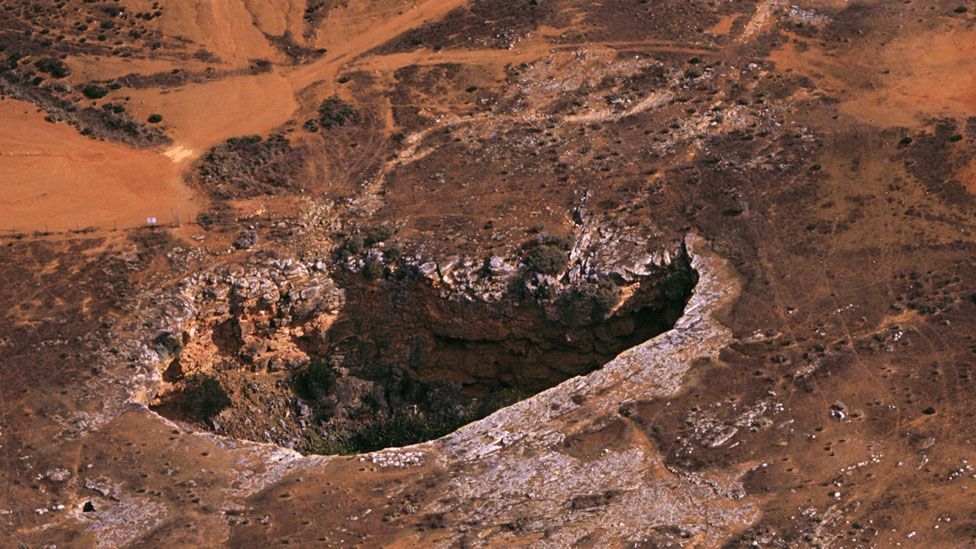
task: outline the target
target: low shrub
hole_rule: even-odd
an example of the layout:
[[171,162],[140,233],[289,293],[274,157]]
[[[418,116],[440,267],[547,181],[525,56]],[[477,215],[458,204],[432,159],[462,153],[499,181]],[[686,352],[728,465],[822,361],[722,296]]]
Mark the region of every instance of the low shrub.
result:
[[368,246],[385,241],[393,236],[396,232],[396,228],[386,223],[367,228],[364,232],[364,243]]
[[528,249],[522,258],[527,270],[533,272],[545,275],[556,275],[567,265],[569,257],[567,252],[557,246],[550,244],[539,244]]
[[321,361],[315,360],[310,363],[306,368],[296,373],[293,378],[294,387],[299,395],[309,400],[319,400],[331,393],[335,386],[336,374],[329,365]]
[[349,236],[338,249],[338,254],[341,259],[344,259],[359,254],[365,247],[365,239],[361,234],[356,233]]
[[39,71],[46,74],[50,74],[54,78],[63,78],[71,74],[69,67],[61,60],[50,58],[45,58],[36,62],[35,65]]
[[368,280],[375,280],[383,277],[385,273],[385,268],[383,264],[380,260],[370,257],[364,262],[363,273],[364,277]]
[[602,281],[596,284],[585,284],[561,295],[558,302],[561,319],[568,326],[574,327],[588,325],[606,320],[610,313],[620,300],[620,290],[615,285],[608,281]]
[[98,85],[92,84],[87,84],[82,90],[83,94],[90,99],[98,99],[103,97],[108,94],[108,90]]
[[226,142],[227,145],[231,147],[243,147],[248,145],[252,145],[260,143],[263,139],[260,135],[248,135],[244,136],[236,137],[229,138]]
[[395,262],[399,260],[402,256],[402,248],[398,244],[394,243],[387,246],[384,251],[384,258],[389,262]]
[[357,122],[359,117],[355,110],[347,103],[335,96],[324,100],[319,109],[319,116],[318,121],[321,126],[327,129],[348,124],[353,124]]

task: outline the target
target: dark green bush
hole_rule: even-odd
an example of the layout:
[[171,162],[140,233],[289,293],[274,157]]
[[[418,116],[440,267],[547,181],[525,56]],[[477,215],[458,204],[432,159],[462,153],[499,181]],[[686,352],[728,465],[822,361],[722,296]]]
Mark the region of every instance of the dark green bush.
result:
[[39,71],[50,75],[55,78],[63,78],[71,74],[71,71],[65,63],[57,59],[49,58],[38,60],[35,64]]
[[296,373],[293,380],[296,391],[300,396],[309,400],[318,400],[326,396],[331,393],[335,386],[336,374],[329,365],[321,361],[315,360],[310,363],[306,368]]
[[455,430],[459,427],[475,419],[474,417],[460,417],[447,413],[439,413],[418,411],[395,413],[385,418],[372,422],[350,436],[342,446],[357,452],[367,452],[392,447],[399,447],[424,441],[437,439]]
[[343,126],[348,123],[352,124],[358,122],[358,116],[354,109],[348,104],[337,97],[333,96],[322,103],[319,109],[319,122],[323,128],[329,129],[335,126]]
[[396,230],[393,226],[386,224],[368,227],[364,232],[364,243],[368,246],[387,240],[395,234]]
[[539,244],[527,250],[523,257],[523,261],[526,267],[529,271],[547,275],[554,275],[559,273],[568,263],[568,256],[567,252],[553,244]]
[[365,247],[365,240],[361,234],[356,233],[349,236],[338,249],[338,255],[342,258],[347,258],[359,254]]
[[620,298],[620,291],[618,287],[612,283],[607,281],[600,281],[595,288],[591,289],[590,296],[592,303],[594,320],[603,320],[617,304]]
[[156,114],[152,114],[147,118],[147,122],[154,124],[161,122],[163,119],[162,115]]
[[383,277],[385,273],[385,268],[382,262],[377,259],[370,257],[365,262],[363,269],[363,275],[368,280],[375,280]]
[[389,245],[388,245],[384,251],[384,255],[385,259],[389,262],[395,262],[402,257],[402,249],[398,244],[394,243]]
[[100,86],[93,84],[87,84],[82,90],[83,94],[90,99],[98,99],[103,97],[108,94],[108,90]]

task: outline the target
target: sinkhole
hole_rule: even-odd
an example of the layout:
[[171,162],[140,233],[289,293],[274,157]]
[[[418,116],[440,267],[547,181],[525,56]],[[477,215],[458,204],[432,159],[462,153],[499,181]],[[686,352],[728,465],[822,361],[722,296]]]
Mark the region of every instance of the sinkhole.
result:
[[163,363],[162,387],[151,407],[166,418],[236,438],[277,444],[312,454],[351,454],[433,440],[502,408],[569,379],[596,370],[622,352],[672,328],[683,312],[698,279],[686,251],[658,270],[629,283],[607,280],[566,287],[557,295],[542,295],[515,284],[497,301],[447,299],[421,277],[407,275],[374,281],[350,274],[336,276],[332,287],[255,296],[229,290],[207,289],[212,307],[203,307],[182,333],[159,335],[154,344],[167,350],[171,358]]

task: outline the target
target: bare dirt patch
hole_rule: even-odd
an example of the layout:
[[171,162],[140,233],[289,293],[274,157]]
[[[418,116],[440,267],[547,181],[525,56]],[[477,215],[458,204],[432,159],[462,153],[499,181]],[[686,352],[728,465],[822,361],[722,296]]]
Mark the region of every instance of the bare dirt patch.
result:
[[67,125],[47,123],[33,105],[8,99],[0,102],[0,109],[4,122],[0,132],[0,153],[4,170],[0,208],[3,212],[1,229],[36,230],[64,230],[88,227],[128,227],[144,224],[147,217],[154,216],[167,223],[174,213],[188,220],[196,214],[199,203],[195,193],[182,184],[179,167],[159,152],[129,148],[123,145],[88,139]]
[[913,126],[927,119],[946,116],[959,116],[966,117],[976,115],[976,32],[965,28],[946,32],[931,32],[917,36],[897,38],[882,48],[877,63],[872,69],[880,74],[881,88],[863,93],[843,105],[844,112],[876,124],[887,126]]

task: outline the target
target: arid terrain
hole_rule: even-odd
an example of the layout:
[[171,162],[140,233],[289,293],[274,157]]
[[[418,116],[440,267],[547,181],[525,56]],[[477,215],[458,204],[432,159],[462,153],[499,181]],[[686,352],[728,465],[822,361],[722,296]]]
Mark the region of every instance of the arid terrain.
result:
[[0,0],[0,413],[0,547],[976,547],[976,2],[958,0]]

